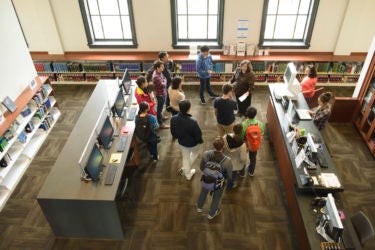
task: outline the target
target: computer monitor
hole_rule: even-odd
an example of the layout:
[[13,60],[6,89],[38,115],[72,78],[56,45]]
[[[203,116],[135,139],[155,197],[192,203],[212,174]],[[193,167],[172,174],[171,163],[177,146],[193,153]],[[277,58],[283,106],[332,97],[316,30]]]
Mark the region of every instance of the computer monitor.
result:
[[332,194],[328,193],[325,208],[327,217],[328,215],[328,220],[325,226],[325,230],[328,235],[336,242],[339,242],[343,232],[344,228],[337,209],[336,207],[335,200]]
[[100,151],[97,145],[95,144],[91,152],[86,165],[85,167],[85,171],[89,178],[90,178],[95,182],[97,182],[99,180],[100,174],[102,170],[102,166],[103,156]]
[[103,146],[105,149],[109,149],[111,146],[112,142],[112,138],[114,131],[114,129],[108,116],[107,116],[103,125],[98,136],[98,140],[99,144]]
[[310,133],[307,133],[307,140],[309,155],[310,161],[314,162],[315,164],[317,160],[317,149]]
[[295,66],[294,63],[290,62],[291,63],[288,63],[283,77],[284,81],[285,84],[289,85],[293,83],[297,76],[297,71]]
[[112,108],[112,112],[113,116],[123,117],[124,113],[124,109],[126,104],[124,98],[124,97],[121,90],[120,90],[117,96],[114,104]]
[[296,98],[297,100],[298,95],[301,91],[301,87],[299,82],[297,79],[297,71],[295,66],[294,63],[290,62],[292,63],[288,63],[285,71],[283,76],[284,82],[287,86],[287,90],[293,95],[288,97],[295,100]]
[[126,67],[122,78],[120,87],[124,90],[124,94],[126,95],[130,95],[131,93],[131,78],[129,72],[127,68]]

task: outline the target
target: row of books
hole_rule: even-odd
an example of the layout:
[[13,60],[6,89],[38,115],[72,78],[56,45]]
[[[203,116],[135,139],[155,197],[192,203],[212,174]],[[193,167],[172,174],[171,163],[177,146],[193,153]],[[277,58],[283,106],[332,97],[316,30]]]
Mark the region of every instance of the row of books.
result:
[[111,72],[113,71],[124,72],[127,67],[129,71],[134,71],[141,72],[142,70],[141,63],[131,63],[133,62],[125,63],[106,62],[100,63],[101,62],[95,63],[91,63],[69,62],[33,62],[37,72],[55,72],[59,73],[64,72]]
[[111,63],[100,63],[96,64],[90,63],[83,63],[82,65],[83,71],[88,72],[107,72],[112,70],[112,66]]
[[39,127],[41,129],[45,131],[49,130],[52,125],[53,125],[54,119],[52,115],[47,115],[47,116],[42,122]]

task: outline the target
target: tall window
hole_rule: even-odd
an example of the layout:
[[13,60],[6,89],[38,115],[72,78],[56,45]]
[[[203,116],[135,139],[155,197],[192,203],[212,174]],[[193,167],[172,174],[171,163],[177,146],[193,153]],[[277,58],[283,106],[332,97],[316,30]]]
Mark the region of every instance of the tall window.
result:
[[89,47],[133,47],[131,48],[137,47],[137,43],[134,25],[134,21],[131,0],[79,0],[82,15],[84,24]]
[[264,1],[261,31],[259,46],[261,47],[288,48],[309,48],[314,24],[319,2],[319,0],[266,0]]
[[190,44],[208,45],[212,48],[222,48],[223,19],[224,13],[224,0],[171,0],[172,25],[173,47],[176,48],[187,48]]

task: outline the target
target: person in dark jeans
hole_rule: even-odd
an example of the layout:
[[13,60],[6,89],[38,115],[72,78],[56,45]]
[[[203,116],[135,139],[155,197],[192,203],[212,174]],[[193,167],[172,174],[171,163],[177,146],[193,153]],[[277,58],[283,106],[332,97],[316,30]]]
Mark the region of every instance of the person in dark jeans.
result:
[[[208,161],[213,161],[219,163],[220,161],[223,171],[223,175],[226,180],[231,181],[232,177],[232,163],[231,158],[226,156],[223,152],[224,148],[224,141],[222,137],[218,137],[214,140],[213,144],[214,150],[208,150],[204,152],[200,164],[200,168],[203,173],[205,166]],[[207,218],[210,220],[220,214],[221,210],[219,207],[221,199],[226,185],[222,185],[222,187],[216,190],[212,191],[212,199],[209,212]],[[204,204],[206,200],[208,193],[211,191],[207,189],[202,186],[201,191],[197,201],[197,212],[202,214]]]
[[164,65],[161,61],[156,61],[154,64],[154,71],[152,76],[153,86],[154,84],[154,89],[157,101],[157,118],[160,128],[164,129],[168,129],[169,125],[163,124],[163,118],[162,113],[167,94],[167,90],[166,88],[167,84],[167,80],[165,76],[163,75]]
[[156,163],[158,159],[159,159],[157,147],[158,140],[158,136],[156,130],[158,129],[159,125],[157,121],[155,116],[148,114],[150,107],[148,103],[144,101],[139,104],[139,109],[138,114],[135,119],[135,123],[137,126],[137,120],[145,118],[149,119],[149,121],[151,125],[151,129],[152,131],[150,135],[145,141],[147,145],[147,148],[150,154],[150,156]]
[[[162,72],[165,77],[167,80],[167,90],[168,90],[171,84],[172,80],[172,75],[174,71],[174,65],[173,60],[170,60],[169,57],[168,53],[165,51],[160,51],[158,57],[159,55],[159,59],[164,65],[164,69]],[[170,103],[169,94],[167,93],[165,104],[167,110],[169,109]]]
[[212,98],[218,97],[218,95],[214,93],[211,87],[210,82],[211,75],[213,72],[213,63],[211,54],[209,52],[209,48],[206,46],[202,46],[198,55],[198,57],[196,61],[196,69],[198,76],[200,80],[200,94],[201,104],[206,104],[206,101],[204,95],[204,90],[206,89],[209,94]]
[[[259,124],[257,125],[261,128],[262,134],[263,137],[264,133],[264,127],[263,123],[258,120],[254,119],[257,114],[257,109],[254,107],[249,107],[246,111],[246,115],[247,119],[242,123],[243,128],[242,135],[241,135],[244,140],[246,140],[246,131],[248,127],[249,126]],[[248,169],[249,176],[254,176],[254,174],[256,163],[257,151],[252,152],[253,151],[248,151],[250,162]],[[245,171],[246,165],[239,173],[240,176],[243,177],[245,176]]]

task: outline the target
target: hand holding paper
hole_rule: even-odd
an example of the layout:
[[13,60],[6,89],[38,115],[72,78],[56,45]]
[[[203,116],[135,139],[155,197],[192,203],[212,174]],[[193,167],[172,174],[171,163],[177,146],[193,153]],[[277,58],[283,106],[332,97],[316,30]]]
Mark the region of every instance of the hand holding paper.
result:
[[241,96],[239,97],[239,101],[242,102],[248,97],[249,93],[250,92],[247,92],[245,93]]

